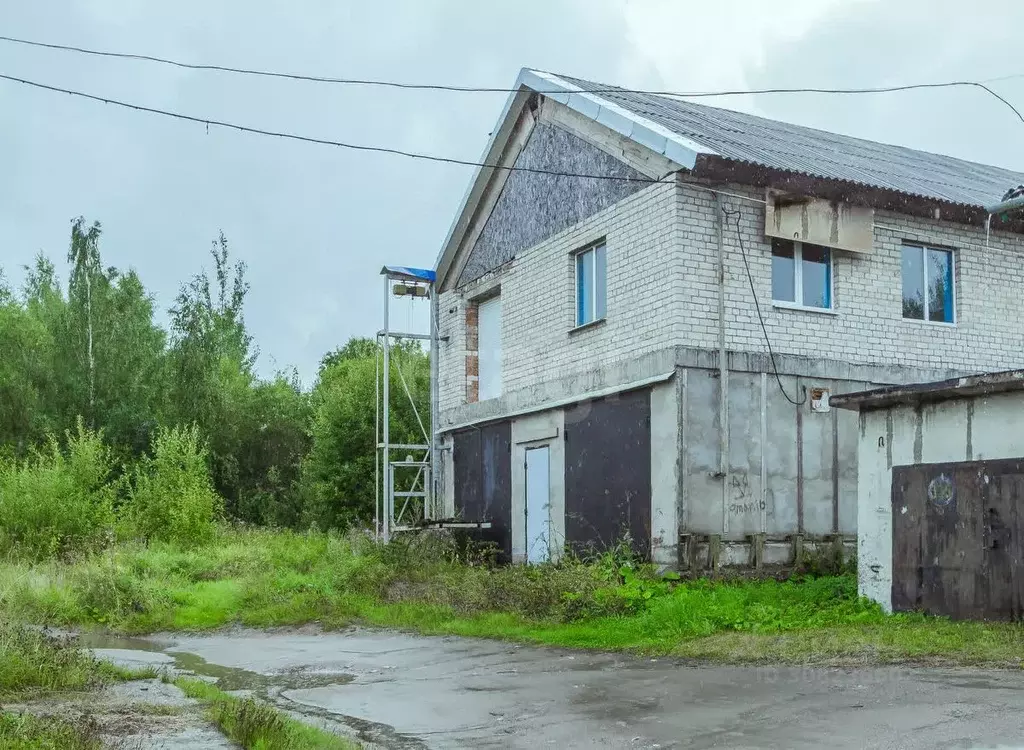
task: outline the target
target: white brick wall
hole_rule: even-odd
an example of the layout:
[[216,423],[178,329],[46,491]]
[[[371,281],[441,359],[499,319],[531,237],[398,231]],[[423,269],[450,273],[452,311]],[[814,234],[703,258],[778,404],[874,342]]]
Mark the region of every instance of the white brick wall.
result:
[[[1019,312],[1024,291],[1023,243],[1002,233],[992,236],[986,249],[984,231],[948,222],[923,220],[883,210],[875,213],[874,247],[868,256],[833,250],[834,315],[772,307],[770,243],[764,238],[764,205],[722,196],[726,210],[741,212],[742,239],[773,348],[779,353],[814,356],[857,363],[894,364],[927,368],[948,368],[977,371],[1024,367],[1024,329]],[[954,249],[956,276],[956,326],[904,319],[902,315],[901,247],[904,240],[923,242]],[[689,254],[700,270],[693,287],[694,318],[706,309],[708,318],[685,334],[682,343],[710,348],[718,345],[715,313],[717,301],[714,272],[716,256],[713,195],[688,186],[684,191],[683,214]],[[727,348],[764,353],[767,349],[753,303],[737,237],[735,217],[731,217],[724,233],[726,260]],[[763,198],[763,193],[732,187],[729,191]]]
[[[500,282],[503,301],[503,386],[506,393],[535,387],[537,404],[546,400],[542,383],[593,370],[676,345],[714,349],[718,346],[715,195],[698,187],[655,184],[521,254],[507,266],[460,290],[445,292],[440,299],[440,335],[450,340],[441,347],[440,388],[442,414],[465,403],[465,302]],[[1023,244],[1002,234],[992,236],[986,249],[984,231],[946,222],[917,219],[890,212],[877,211],[874,249],[868,256],[834,251],[834,315],[772,307],[770,246],[764,236],[764,205],[723,195],[725,208],[741,212],[742,239],[766,324],[775,352],[863,363],[977,371],[1024,367],[1024,326],[1018,317],[1024,292]],[[955,248],[957,321],[954,327],[902,318],[900,247],[904,239]],[[730,350],[766,352],[766,344],[757,318],[740,252],[734,216],[725,227],[727,346]],[[604,236],[607,240],[607,323],[573,333],[575,288],[572,252]],[[727,191],[761,200],[763,192],[732,185]]]
[[[461,290],[445,292],[440,298],[440,335],[451,337],[442,347],[440,365],[441,412],[465,403],[464,368],[465,347],[464,318],[465,302],[500,282],[502,295],[503,391],[517,391],[557,377],[585,373],[601,366],[677,344],[685,320],[683,302],[686,288],[683,284],[677,207],[677,185],[653,185],[518,255],[508,266]],[[572,252],[602,238],[606,238],[607,278],[607,322],[571,333],[575,323],[575,264]]]

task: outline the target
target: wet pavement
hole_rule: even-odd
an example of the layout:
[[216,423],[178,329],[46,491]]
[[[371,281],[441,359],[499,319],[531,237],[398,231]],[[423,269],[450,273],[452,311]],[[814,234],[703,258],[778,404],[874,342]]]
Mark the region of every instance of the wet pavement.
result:
[[900,748],[987,748],[1024,746],[1024,672],[883,667],[858,669],[692,666],[667,660],[527,647],[483,640],[427,637],[368,630],[322,633],[310,630],[266,632],[240,630],[208,636],[157,636],[147,639],[87,639],[100,655],[124,663],[160,663],[216,679],[222,689],[254,693],[300,718],[385,748],[728,748],[735,750],[778,748]]

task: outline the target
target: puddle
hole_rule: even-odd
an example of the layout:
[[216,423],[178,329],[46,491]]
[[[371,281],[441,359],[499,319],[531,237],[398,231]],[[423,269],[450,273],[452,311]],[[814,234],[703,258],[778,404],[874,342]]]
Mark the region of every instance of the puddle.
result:
[[341,686],[352,682],[355,676],[345,673],[320,671],[313,668],[300,668],[269,674],[211,663],[196,654],[179,650],[172,644],[163,644],[148,639],[92,632],[81,634],[78,639],[81,646],[95,650],[162,654],[173,660],[167,666],[184,673],[191,673],[211,680],[218,688],[230,692],[244,692],[257,696],[296,718],[332,730],[343,728],[363,741],[378,747],[415,750],[427,747],[419,740],[397,732],[390,726],[318,708],[293,699],[287,695],[290,691]]
[[80,645],[88,649],[131,651],[164,654],[172,659],[174,669],[211,679],[217,687],[228,692],[239,691],[252,691],[265,696],[271,692],[343,685],[352,682],[354,677],[348,674],[312,671],[308,669],[295,669],[278,673],[266,674],[235,667],[228,667],[212,663],[197,655],[155,642],[147,639],[98,633],[84,633],[79,638]]

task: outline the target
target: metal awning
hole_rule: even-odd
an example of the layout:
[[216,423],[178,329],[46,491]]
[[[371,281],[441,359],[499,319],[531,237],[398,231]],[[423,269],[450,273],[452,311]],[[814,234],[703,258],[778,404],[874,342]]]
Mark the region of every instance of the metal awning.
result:
[[385,265],[381,271],[381,275],[387,275],[389,278],[410,281],[433,283],[436,277],[435,271],[428,269],[424,269],[400,266],[393,266]]

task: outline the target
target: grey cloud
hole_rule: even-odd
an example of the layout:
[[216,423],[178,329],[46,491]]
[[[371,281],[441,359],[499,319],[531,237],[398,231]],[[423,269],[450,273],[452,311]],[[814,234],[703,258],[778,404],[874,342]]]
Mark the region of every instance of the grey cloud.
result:
[[[10,277],[40,248],[59,261],[65,253],[70,218],[80,214],[103,221],[105,263],[137,268],[163,308],[171,304],[179,284],[206,263],[209,243],[223,228],[237,257],[248,262],[252,289],[246,317],[261,349],[263,372],[294,363],[308,382],[321,355],[353,335],[370,335],[381,325],[381,293],[376,274],[383,262],[431,265],[472,172],[468,169],[292,143],[181,123],[0,82],[0,229],[5,239],[0,261]],[[12,5],[5,13],[6,34],[209,62],[350,76],[508,85],[523,64],[612,80],[635,59],[621,34],[621,14],[612,4],[569,0],[517,3],[516,12],[462,2],[304,3],[299,13],[294,3],[186,2],[165,4],[65,1],[58,3]],[[505,99],[503,94],[446,94],[321,86],[179,70],[0,45],[0,71],[162,108],[356,143],[376,143],[470,159],[477,159]]]
[[[907,0],[899,2],[854,3],[821,20],[795,40],[773,46],[760,65],[748,70],[748,83],[755,88],[771,86],[872,86],[965,79],[981,79],[1024,72],[1019,53],[1020,30],[1024,27],[1024,5],[1014,0],[996,0],[982,6],[944,0]],[[859,96],[784,95],[755,97],[753,106],[764,115],[879,141],[898,144],[1019,170],[1024,169],[1024,125],[1008,108],[977,89],[945,89]],[[990,84],[1000,93],[1024,108],[1024,78]]]

